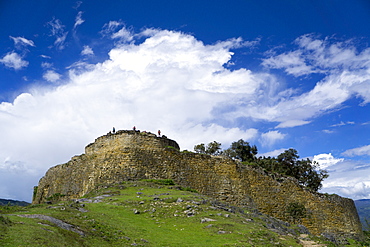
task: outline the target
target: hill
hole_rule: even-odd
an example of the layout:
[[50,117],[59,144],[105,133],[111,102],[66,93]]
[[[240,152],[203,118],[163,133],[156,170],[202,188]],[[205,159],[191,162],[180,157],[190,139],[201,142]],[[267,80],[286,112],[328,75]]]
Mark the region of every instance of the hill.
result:
[[[0,246],[128,246],[282,246],[337,246],[321,238],[309,234],[308,230],[302,225],[290,224],[259,213],[254,209],[229,205],[186,188],[176,185],[170,180],[147,180],[139,181],[123,182],[114,186],[103,186],[78,199],[66,201],[58,201],[62,195],[56,196],[47,204],[32,205],[25,207],[0,207]],[[348,239],[341,243],[350,246],[361,246],[361,243]]]
[[26,206],[30,204],[30,203],[24,201],[20,201],[8,199],[0,199],[0,205],[18,206]]
[[[356,206],[358,213],[362,224],[366,229],[366,227],[370,227],[366,222],[365,220],[366,218],[369,222],[370,224],[370,199],[362,199],[360,200],[355,200],[354,202]],[[368,228],[367,230],[369,230]]]

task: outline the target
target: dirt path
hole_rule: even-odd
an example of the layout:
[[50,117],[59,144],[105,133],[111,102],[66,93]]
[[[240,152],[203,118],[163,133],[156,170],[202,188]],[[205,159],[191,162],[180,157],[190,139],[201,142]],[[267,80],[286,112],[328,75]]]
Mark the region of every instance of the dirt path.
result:
[[299,239],[301,244],[302,244],[303,247],[325,247],[327,246],[323,244],[319,244],[314,241],[310,240],[308,240],[306,239],[308,235],[304,234],[301,234]]
[[46,220],[57,225],[58,227],[71,231],[76,232],[82,236],[86,235],[81,231],[77,229],[72,225],[58,219],[54,218],[53,217],[39,214],[26,214],[22,215],[16,215],[20,217],[31,218],[38,218],[36,219]]

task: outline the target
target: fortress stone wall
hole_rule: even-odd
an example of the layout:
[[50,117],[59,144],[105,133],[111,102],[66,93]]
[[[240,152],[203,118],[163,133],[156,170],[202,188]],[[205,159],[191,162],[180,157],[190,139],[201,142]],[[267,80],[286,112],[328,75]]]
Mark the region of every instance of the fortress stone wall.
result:
[[323,234],[337,236],[348,236],[361,239],[362,233],[361,225],[353,200],[334,195],[326,195],[318,193],[313,193],[299,186],[296,180],[292,178],[286,178],[279,182],[269,176],[261,169],[242,164],[226,157],[180,152],[178,144],[174,141],[166,138],[157,137],[153,134],[134,131],[119,131],[115,134],[110,134],[100,137],[86,147],[85,154],[73,157],[69,162],[50,168],[40,181],[33,199],[34,204],[43,203],[50,197],[58,193],[65,195],[64,199],[76,199],[82,196],[101,185],[115,184],[123,181],[145,179],[172,179],[181,186],[194,188],[201,193],[231,204],[256,208],[261,212],[288,222],[293,222],[287,210],[291,203],[300,203],[306,207],[306,216],[300,219],[300,223],[307,227],[312,234],[318,235]]

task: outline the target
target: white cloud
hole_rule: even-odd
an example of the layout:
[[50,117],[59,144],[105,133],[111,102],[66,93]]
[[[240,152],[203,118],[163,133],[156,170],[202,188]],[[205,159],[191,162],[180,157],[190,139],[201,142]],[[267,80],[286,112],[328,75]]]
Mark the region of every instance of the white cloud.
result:
[[30,46],[35,47],[35,45],[33,41],[31,40],[29,40],[23,37],[14,37],[10,36],[11,40],[12,38],[16,46],[19,45],[26,46]]
[[49,69],[53,67],[53,64],[51,63],[46,62],[42,62],[41,65],[41,67],[45,69]]
[[112,34],[111,38],[114,39],[119,39],[126,42],[129,42],[133,40],[133,34],[125,27],[122,28],[118,31]]
[[288,120],[283,122],[282,122],[275,127],[278,128],[286,128],[300,126],[310,123],[310,121],[300,120]]
[[324,153],[323,154],[319,154],[314,156],[313,161],[315,161],[319,163],[320,167],[320,169],[327,169],[327,168],[336,164],[340,162],[342,162],[345,160],[342,158],[334,158],[331,153],[328,154]]
[[79,11],[75,19],[75,21],[74,28],[75,28],[85,22],[86,21],[82,19],[82,16],[83,12],[81,11]]
[[349,121],[345,122],[341,121],[340,123],[329,126],[332,127],[338,127],[346,125],[353,125],[356,123],[352,121]]
[[259,154],[256,156],[261,157],[276,157],[280,154],[285,152],[284,151],[288,150],[290,148],[280,148],[282,149],[278,149],[264,153]]
[[[130,42],[134,40],[135,35],[132,31],[128,29],[124,23],[120,21],[110,21],[110,22],[104,25],[102,30],[101,33],[103,36],[109,36],[113,39],[117,39],[121,42]],[[149,37],[153,36],[159,32],[158,30],[154,29],[148,29],[139,34],[136,35],[139,37]]]
[[[119,27],[124,26],[124,23],[119,21],[111,21],[108,23],[104,24],[103,28],[100,33],[104,36],[108,36],[112,35],[112,33],[116,32],[116,31]],[[146,36],[152,36],[153,34],[151,33]],[[150,32],[147,30],[151,30],[153,29],[148,29],[144,32]]]
[[275,56],[264,60],[262,64],[263,65],[270,68],[280,69],[284,68],[287,73],[290,74],[297,76],[313,73],[313,69],[312,66],[307,65],[305,61],[301,51],[295,51],[287,53],[286,53]]
[[283,140],[286,135],[281,133],[282,132],[276,131],[271,131],[261,134],[261,138],[260,142],[261,142],[263,146],[270,146],[274,145],[277,141]]
[[331,134],[336,132],[332,130],[325,129],[323,130],[321,131],[327,134]]
[[294,42],[299,45],[297,49],[290,52],[286,52],[281,54],[273,53],[274,55],[265,59],[262,64],[270,68],[283,69],[289,74],[297,76],[313,73],[321,73],[325,76],[321,81],[317,82],[314,88],[310,91],[299,94],[297,91],[290,95],[287,89],[287,96],[283,96],[283,92],[271,95],[269,105],[262,101],[260,104],[252,105],[248,110],[242,109],[234,114],[235,117],[241,116],[250,117],[257,120],[262,120],[280,122],[277,126],[278,128],[299,126],[308,123],[317,117],[328,112],[338,110],[349,99],[353,97],[358,97],[363,99],[362,106],[370,102],[370,47],[358,52],[351,42],[334,42],[328,38],[322,40],[316,39],[311,35],[304,35]]
[[73,6],[74,9],[78,9],[81,5],[83,2],[81,1],[77,1],[75,5],[76,6]]
[[0,59],[0,63],[4,64],[5,66],[9,68],[13,68],[14,70],[18,70],[24,68],[28,66],[29,62],[22,59],[22,58],[18,53],[14,52],[8,52],[4,57]]
[[[230,143],[241,138],[247,141],[257,141],[259,134],[256,128],[246,128],[228,127],[231,119],[243,118],[247,122],[261,120],[280,123],[279,127],[291,127],[307,124],[319,115],[335,109],[348,99],[355,96],[370,100],[370,91],[361,91],[360,87],[369,88],[369,58],[365,58],[365,51],[359,53],[343,52],[346,47],[337,44],[336,49],[341,49],[341,57],[325,56],[333,64],[340,64],[344,71],[330,70],[319,63],[323,59],[317,54],[317,62],[313,62],[314,56],[297,61],[309,61],[313,71],[327,69],[327,75],[311,91],[300,94],[296,90],[283,87],[275,76],[267,73],[257,73],[245,68],[230,70],[226,66],[230,61],[233,54],[230,49],[247,45],[242,39],[232,39],[214,44],[206,45],[191,35],[173,31],[149,29],[137,34],[130,33],[117,38],[127,40],[132,38],[131,42],[120,42],[109,53],[109,59],[97,64],[89,64],[79,61],[68,67],[69,73],[64,79],[51,68],[44,75],[47,80],[61,83],[52,89],[34,88],[28,93],[19,95],[13,102],[4,102],[0,104],[0,135],[8,143],[0,143],[0,160],[8,160],[2,164],[2,169],[10,174],[13,164],[20,164],[25,174],[34,174],[24,181],[31,188],[49,167],[69,160],[71,156],[82,153],[85,145],[109,131],[113,126],[117,129],[131,129],[134,124],[138,129],[154,132],[160,129],[163,134],[179,142],[182,149],[192,150],[195,144],[217,140],[227,147]],[[326,41],[301,39],[298,49],[305,49],[302,56],[318,53],[320,48],[325,55],[331,47]],[[275,130],[260,135],[260,142],[268,146],[284,139],[285,134]],[[111,22],[104,26],[102,34],[111,37],[125,27],[121,22]],[[55,37],[62,37],[66,34],[59,20],[52,19],[51,30]],[[15,194],[10,186],[3,193],[8,195]],[[331,167],[343,166],[344,162],[339,162]],[[333,186],[338,186],[338,181],[333,182]],[[351,57],[356,63],[349,59],[344,57]]]
[[63,25],[62,24],[60,20],[58,19],[53,18],[51,21],[47,22],[47,26],[50,26],[51,36],[53,36],[57,39],[54,41],[54,45],[57,49],[62,50],[65,48],[65,41],[68,34],[68,32],[64,31],[65,26]]
[[61,76],[61,75],[52,70],[48,70],[43,74],[43,78],[48,81],[51,82],[56,82],[60,80]]
[[[97,137],[106,133],[114,127],[118,129],[131,129],[134,124],[138,129],[155,132],[160,129],[163,134],[179,142],[182,149],[192,150],[195,144],[202,142],[219,141],[227,148],[230,143],[241,138],[250,142],[257,138],[258,132],[255,128],[244,129],[226,127],[216,123],[228,116],[214,113],[226,102],[237,101],[243,98],[253,98],[258,88],[265,85],[265,75],[261,76],[245,69],[230,71],[222,66],[229,61],[232,55],[228,48],[239,45],[237,41],[205,45],[190,35],[165,30],[154,33],[139,44],[119,44],[109,52],[109,59],[101,63],[88,65],[79,63],[69,68],[69,76],[55,88],[34,88],[28,93],[21,94],[12,102],[4,102],[0,104],[0,134],[7,142],[0,143],[0,160],[8,160],[1,165],[4,172],[11,178],[18,176],[9,172],[14,168],[14,164],[23,164],[19,167],[24,184],[28,188],[32,188],[49,167],[67,161],[74,155],[82,153],[85,146]],[[54,70],[48,70],[44,76],[46,80],[54,81],[62,79]],[[14,195],[17,191],[11,186],[7,186],[0,195]],[[16,198],[29,201],[32,195],[31,190],[27,198],[21,197]]]
[[[368,67],[370,49],[366,49],[359,53],[350,41],[340,42],[336,42],[334,43],[328,38],[321,40],[308,33],[296,39],[294,43],[299,46],[297,50],[296,50],[277,55],[270,56],[263,61],[263,65],[270,68],[283,69],[289,74],[296,76],[300,76],[315,73],[321,73],[325,74],[333,71],[350,71],[360,69],[364,66]],[[275,52],[269,52],[269,54],[275,54]]]
[[342,153],[342,155],[351,157],[358,156],[363,156],[365,155],[370,156],[370,145],[365,145],[367,146],[364,146],[347,150],[346,151]]
[[90,47],[86,45],[82,48],[84,49],[81,51],[81,55],[85,55],[87,56],[91,55],[94,55],[94,53],[91,47]]
[[339,162],[334,165],[330,166],[329,173],[329,177],[323,181],[323,185],[322,192],[339,194],[338,195],[355,199],[370,199],[370,164],[362,163],[358,161],[346,160]]

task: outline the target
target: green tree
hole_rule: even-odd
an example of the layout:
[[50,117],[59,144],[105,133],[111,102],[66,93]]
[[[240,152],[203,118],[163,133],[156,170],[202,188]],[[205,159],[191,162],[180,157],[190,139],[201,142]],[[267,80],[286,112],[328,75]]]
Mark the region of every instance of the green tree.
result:
[[277,166],[274,170],[279,173],[294,177],[297,179],[300,184],[314,191],[318,191],[322,186],[322,181],[328,177],[327,171],[319,169],[317,162],[314,162],[309,159],[303,160],[305,159],[299,160],[298,151],[294,149],[290,149],[282,153],[277,157]]
[[196,153],[200,153],[205,154],[206,150],[205,148],[205,144],[203,143],[199,144],[198,144],[194,146],[194,150]]
[[221,154],[221,143],[217,142],[218,141],[214,141],[209,143],[208,143],[206,147],[204,143],[203,143],[195,145],[194,147],[194,151],[197,153],[207,154],[212,155],[217,155]]
[[206,153],[207,154],[214,155],[218,155],[222,152],[220,152],[221,148],[221,143],[217,142],[218,141],[214,141],[209,143],[208,144],[205,151]]
[[230,148],[224,151],[224,154],[232,158],[241,160],[242,162],[245,161],[251,161],[255,160],[255,157],[258,152],[257,149],[256,145],[250,146],[250,144],[242,139],[241,139],[236,142],[233,142],[230,147]]
[[304,205],[300,203],[296,202],[291,202],[287,207],[287,211],[288,215],[292,218],[293,222],[298,223],[300,223],[302,218],[306,217],[306,209]]

